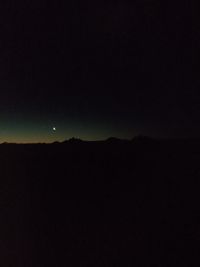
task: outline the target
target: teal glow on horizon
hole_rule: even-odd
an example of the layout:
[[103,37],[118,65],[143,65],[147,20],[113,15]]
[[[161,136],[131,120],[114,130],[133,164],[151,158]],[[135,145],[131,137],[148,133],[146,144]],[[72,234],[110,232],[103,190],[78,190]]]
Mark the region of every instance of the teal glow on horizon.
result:
[[83,140],[89,140],[93,141],[100,140],[104,140],[112,136],[120,138],[132,138],[135,134],[131,131],[118,128],[114,128],[110,126],[103,123],[95,123],[83,121],[58,121],[53,123],[50,121],[38,121],[34,120],[30,121],[22,121],[18,120],[12,121],[5,120],[0,123],[0,144],[5,142],[10,143],[51,143],[57,141],[61,142],[69,139],[73,137],[82,139]]

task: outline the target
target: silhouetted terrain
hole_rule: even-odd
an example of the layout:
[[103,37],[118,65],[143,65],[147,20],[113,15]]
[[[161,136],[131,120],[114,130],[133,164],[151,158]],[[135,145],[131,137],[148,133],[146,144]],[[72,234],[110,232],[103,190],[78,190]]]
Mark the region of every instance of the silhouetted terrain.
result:
[[200,229],[198,219],[200,212],[200,163],[200,140],[156,140],[140,137],[129,141],[111,138],[106,141],[96,142],[84,142],[80,140],[72,139],[63,143],[28,145],[2,144],[0,148],[0,242],[0,263],[2,267],[14,266],[18,267],[61,266],[193,266],[197,263],[199,251],[195,243],[200,240]]

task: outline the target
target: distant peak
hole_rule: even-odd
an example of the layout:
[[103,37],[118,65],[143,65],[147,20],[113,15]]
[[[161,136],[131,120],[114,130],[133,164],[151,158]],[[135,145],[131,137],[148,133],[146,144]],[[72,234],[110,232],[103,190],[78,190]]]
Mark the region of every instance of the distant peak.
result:
[[63,143],[79,143],[84,141],[78,138],[73,137],[69,139],[64,141]]

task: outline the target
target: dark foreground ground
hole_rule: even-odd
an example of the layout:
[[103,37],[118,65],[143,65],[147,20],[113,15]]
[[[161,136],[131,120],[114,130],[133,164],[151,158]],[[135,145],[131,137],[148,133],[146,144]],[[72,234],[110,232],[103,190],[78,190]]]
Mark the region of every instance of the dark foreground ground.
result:
[[159,141],[140,138],[131,142],[112,140],[107,142],[91,143],[74,141],[61,144],[43,145],[12,145],[6,144],[0,146],[0,266],[4,267],[83,266],[198,266],[200,234],[200,141],[196,140],[169,141]]

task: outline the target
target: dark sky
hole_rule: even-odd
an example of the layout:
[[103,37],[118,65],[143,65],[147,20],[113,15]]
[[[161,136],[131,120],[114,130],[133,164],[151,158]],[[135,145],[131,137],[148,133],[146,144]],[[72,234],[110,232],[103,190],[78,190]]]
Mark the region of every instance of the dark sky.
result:
[[[195,137],[200,136],[200,105],[199,88],[200,82],[199,67],[200,35],[200,21],[197,6],[191,1],[155,1],[151,0],[125,1],[84,1],[70,0],[52,4],[39,1],[20,1],[9,1],[0,7],[0,142],[8,141],[19,142],[45,142],[68,139],[73,136],[93,140],[105,138],[112,136],[130,138],[140,134],[163,137]],[[57,131],[52,131],[53,127],[57,127]]]

